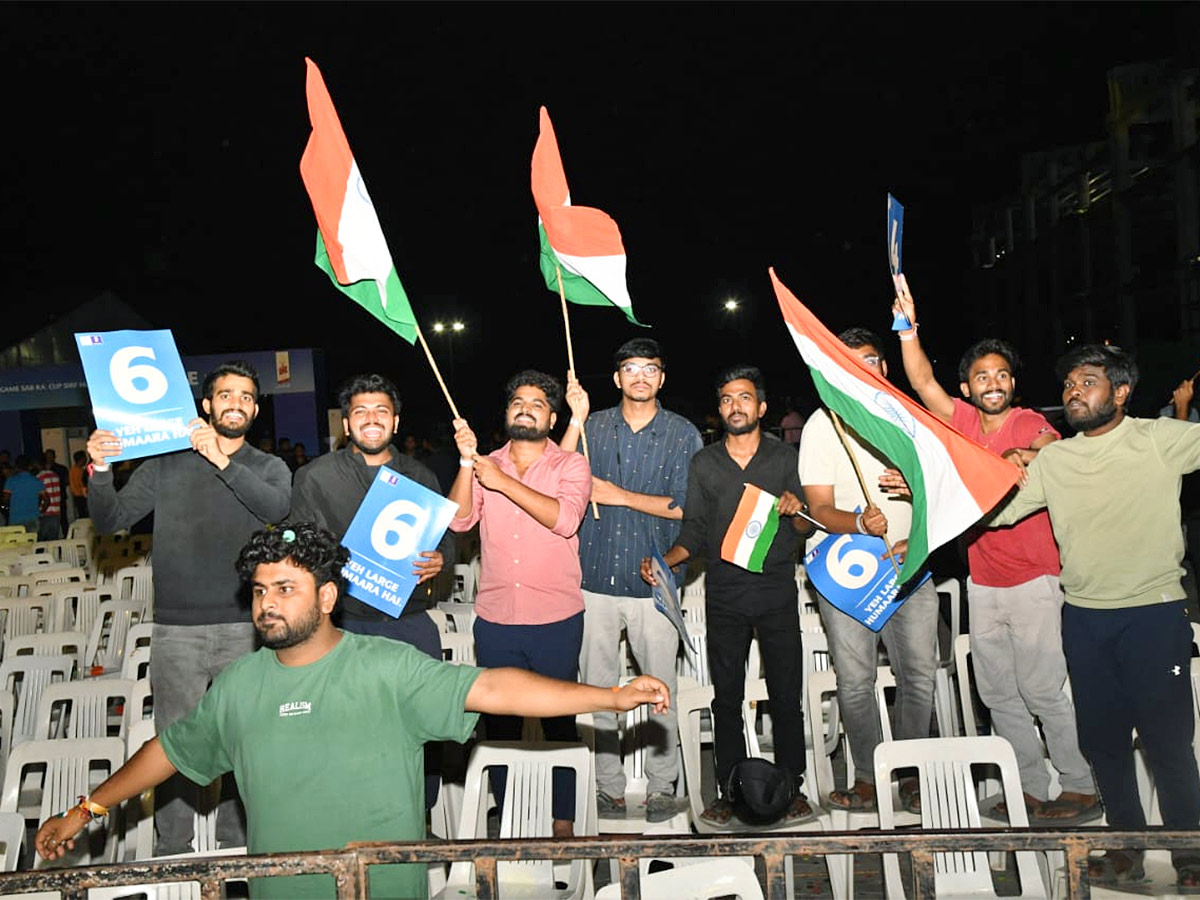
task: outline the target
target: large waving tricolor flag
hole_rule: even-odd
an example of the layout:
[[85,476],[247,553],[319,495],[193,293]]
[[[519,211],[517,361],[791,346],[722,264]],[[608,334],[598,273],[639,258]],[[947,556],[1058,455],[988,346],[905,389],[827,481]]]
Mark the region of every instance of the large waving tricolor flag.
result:
[[752,572],[762,573],[764,561],[779,527],[778,498],[751,484],[745,483],[738,507],[722,541],[720,557],[724,560]]
[[919,571],[930,552],[958,536],[993,508],[1019,480],[1016,468],[938,419],[857,359],[779,280],[772,268],[770,274],[785,322],[825,404],[902,471],[913,493],[913,518],[907,553],[900,574],[901,583]]
[[337,287],[409,343],[415,343],[417,334],[416,319],[397,274],[375,210],[318,67],[307,57],[306,91],[312,132],[302,157],[300,170],[318,222],[316,265],[327,273]]
[[548,288],[557,293],[559,270],[562,278],[563,292],[567,300],[580,305],[612,305],[622,310],[631,322],[639,324],[634,316],[626,281],[626,257],[620,233],[614,220],[599,209],[571,205],[570,195],[554,131],[546,108],[541,106],[539,136],[534,149],[531,168],[531,187],[539,218],[540,266]]

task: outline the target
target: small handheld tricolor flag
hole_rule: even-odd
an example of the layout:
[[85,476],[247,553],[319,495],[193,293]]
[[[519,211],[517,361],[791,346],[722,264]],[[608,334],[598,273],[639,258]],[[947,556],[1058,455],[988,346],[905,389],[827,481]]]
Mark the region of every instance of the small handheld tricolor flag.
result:
[[763,564],[779,526],[778,497],[766,492],[754,485],[746,483],[734,516],[721,544],[721,559],[758,574],[763,571]]
[[566,300],[581,305],[617,306],[633,324],[640,324],[634,316],[626,279],[626,257],[620,232],[615,221],[600,209],[571,205],[570,193],[553,127],[545,107],[541,107],[539,136],[534,149],[531,166],[531,187],[539,218],[540,267],[548,288],[557,293],[561,287]]
[[397,274],[375,210],[320,72],[315,63],[307,58],[306,92],[312,131],[301,161],[300,170],[318,222],[316,265],[327,273],[337,287],[411,345],[417,338],[416,319]]

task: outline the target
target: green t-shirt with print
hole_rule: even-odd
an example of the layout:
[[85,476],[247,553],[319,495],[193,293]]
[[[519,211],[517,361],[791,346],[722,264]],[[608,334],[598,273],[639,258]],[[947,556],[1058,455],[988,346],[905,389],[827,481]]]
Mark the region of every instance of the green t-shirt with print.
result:
[[[304,667],[281,665],[273,651],[264,648],[233,663],[220,674],[193,713],[168,727],[158,736],[171,763],[188,778],[203,785],[232,770],[247,811],[248,849],[251,854],[340,848],[352,841],[403,841],[424,839],[423,745],[428,741],[466,741],[479,716],[465,711],[465,698],[480,669],[437,662],[411,646],[384,638],[343,632],[339,643],[326,656]],[[396,865],[369,868],[371,897],[423,897],[427,892],[425,865]],[[256,898],[334,897],[333,877],[321,875],[253,880],[250,893]]]

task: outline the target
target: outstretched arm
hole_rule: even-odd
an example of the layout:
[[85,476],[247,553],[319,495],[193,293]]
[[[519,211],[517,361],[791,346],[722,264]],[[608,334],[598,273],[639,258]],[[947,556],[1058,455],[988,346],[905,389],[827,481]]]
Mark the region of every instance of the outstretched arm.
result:
[[[145,743],[137,753],[93,792],[89,799],[94,803],[111,810],[123,801],[163,782],[177,771],[164,752],[157,737]],[[61,815],[49,819],[41,825],[35,838],[35,849],[45,859],[59,859],[65,852],[74,848],[74,838],[88,824],[89,818],[78,806]]]
[[569,372],[567,385],[565,393],[565,399],[571,414],[567,427],[559,443],[560,448],[568,452],[575,452],[580,441],[580,437],[590,409],[590,400],[587,394],[573,374]]
[[650,676],[639,676],[618,690],[549,678],[526,670],[514,668],[483,669],[468,692],[465,707],[472,712],[537,717],[551,717],[602,711],[626,711],[646,703],[653,704],[655,712],[664,713],[670,706],[669,690],[661,681]]
[[953,415],[954,407],[953,399],[936,380],[931,362],[921,346],[917,331],[915,304],[904,275],[895,276],[897,294],[892,313],[901,312],[913,326],[910,330],[899,332],[902,359],[906,377],[926,408],[945,422],[949,422]]

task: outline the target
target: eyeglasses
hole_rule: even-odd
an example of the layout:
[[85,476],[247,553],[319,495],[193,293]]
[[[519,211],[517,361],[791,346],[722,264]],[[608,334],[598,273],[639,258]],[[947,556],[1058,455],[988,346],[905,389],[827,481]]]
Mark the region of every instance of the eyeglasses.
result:
[[642,373],[649,377],[654,377],[662,371],[662,366],[653,363],[641,364],[631,362],[621,363],[620,370],[623,374],[631,376]]

